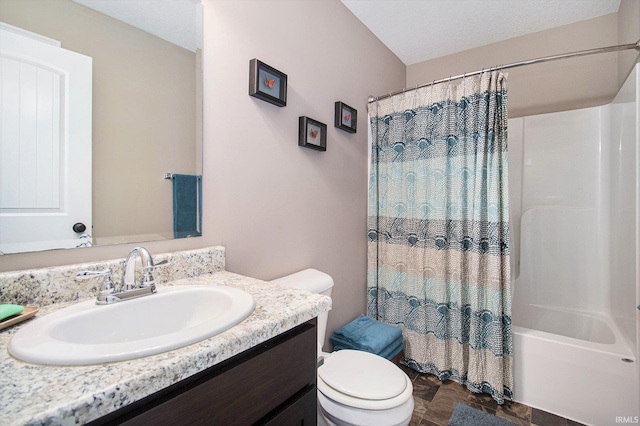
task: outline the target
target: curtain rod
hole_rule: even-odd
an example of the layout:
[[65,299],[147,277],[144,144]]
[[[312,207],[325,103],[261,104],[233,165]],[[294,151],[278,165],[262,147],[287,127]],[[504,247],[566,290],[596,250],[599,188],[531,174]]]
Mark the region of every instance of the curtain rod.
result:
[[502,70],[540,63],[553,61],[563,59],[602,53],[634,49],[640,51],[640,40],[635,43],[618,45],[614,46],[598,48],[544,57],[517,62],[505,65],[497,66],[492,67],[472,72],[432,81],[424,84],[418,85],[414,88],[407,88],[384,95],[376,97],[370,96],[368,102],[371,103],[411,90],[416,90],[423,87],[466,77],[480,74],[485,71]]

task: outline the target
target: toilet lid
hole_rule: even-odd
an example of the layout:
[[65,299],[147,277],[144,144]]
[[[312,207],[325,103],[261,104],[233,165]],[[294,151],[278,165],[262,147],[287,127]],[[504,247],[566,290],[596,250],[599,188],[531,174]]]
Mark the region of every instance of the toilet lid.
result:
[[360,399],[371,400],[381,400],[393,398],[401,394],[407,388],[406,375],[395,364],[382,357],[365,352],[352,350],[342,350],[334,353],[326,359],[324,363],[318,370],[318,375],[327,385],[341,393]]

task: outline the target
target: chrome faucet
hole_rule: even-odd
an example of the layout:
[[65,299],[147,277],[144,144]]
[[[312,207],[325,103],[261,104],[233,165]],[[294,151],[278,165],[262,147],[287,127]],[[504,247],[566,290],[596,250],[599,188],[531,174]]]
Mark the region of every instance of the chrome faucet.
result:
[[[156,287],[152,272],[155,267],[162,265],[167,264],[167,260],[155,263],[148,250],[142,247],[136,247],[129,252],[125,261],[123,277],[119,288],[116,287],[111,279],[111,269],[109,268],[99,271],[82,271],[75,276],[79,280],[103,276],[105,277],[104,289],[100,291],[96,301],[97,304],[109,304],[144,296],[156,293]],[[142,264],[142,276],[139,284],[136,283],[136,269],[138,256]]]
[[[136,247],[130,251],[125,261],[124,272],[120,291],[128,291],[138,288],[151,287],[153,293],[155,291],[155,283],[151,271],[155,266],[152,257],[148,251],[148,250],[142,247]],[[139,286],[137,285],[135,279],[136,263],[138,257],[140,257],[143,269],[143,275]]]

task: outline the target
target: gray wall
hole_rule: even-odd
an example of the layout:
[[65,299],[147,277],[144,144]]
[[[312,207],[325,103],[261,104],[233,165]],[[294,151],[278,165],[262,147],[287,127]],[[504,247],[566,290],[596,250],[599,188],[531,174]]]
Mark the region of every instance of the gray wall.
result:
[[[620,12],[507,40],[408,66],[406,88],[451,75],[457,75],[493,66],[557,54],[636,42],[640,34],[640,3],[636,0],[622,0]],[[508,69],[509,118],[602,105],[612,101],[638,57],[637,51],[601,54]]]
[[[333,292],[334,307],[329,316],[329,330],[347,323],[365,310],[366,289],[367,141],[367,98],[371,94],[393,90],[404,85],[405,66],[380,42],[337,0],[311,1],[215,1],[207,3],[205,27],[216,29],[205,40],[206,107],[204,116],[207,139],[204,183],[209,198],[206,207],[206,239],[227,247],[227,270],[267,280],[310,267],[327,272],[335,281]],[[288,106],[281,108],[248,96],[248,61],[255,57],[288,75]],[[320,152],[298,147],[298,116],[308,116],[327,125],[327,152]],[[358,132],[352,135],[334,127],[334,101],[341,101],[358,110]]]
[[[618,44],[634,43],[640,40],[640,1],[636,0],[622,0],[617,14],[618,32]],[[638,60],[640,55],[636,52],[636,54],[628,53],[618,55],[618,85],[621,87],[626,80],[634,65]]]

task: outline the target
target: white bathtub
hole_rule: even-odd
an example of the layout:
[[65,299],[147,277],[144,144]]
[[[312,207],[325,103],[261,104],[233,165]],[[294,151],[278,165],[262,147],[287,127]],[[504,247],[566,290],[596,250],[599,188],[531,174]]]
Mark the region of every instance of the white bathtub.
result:
[[611,320],[607,317],[532,305],[518,305],[513,307],[514,360],[514,400],[588,425],[603,426],[624,423],[637,423],[639,414],[637,381],[638,371],[634,355]]

